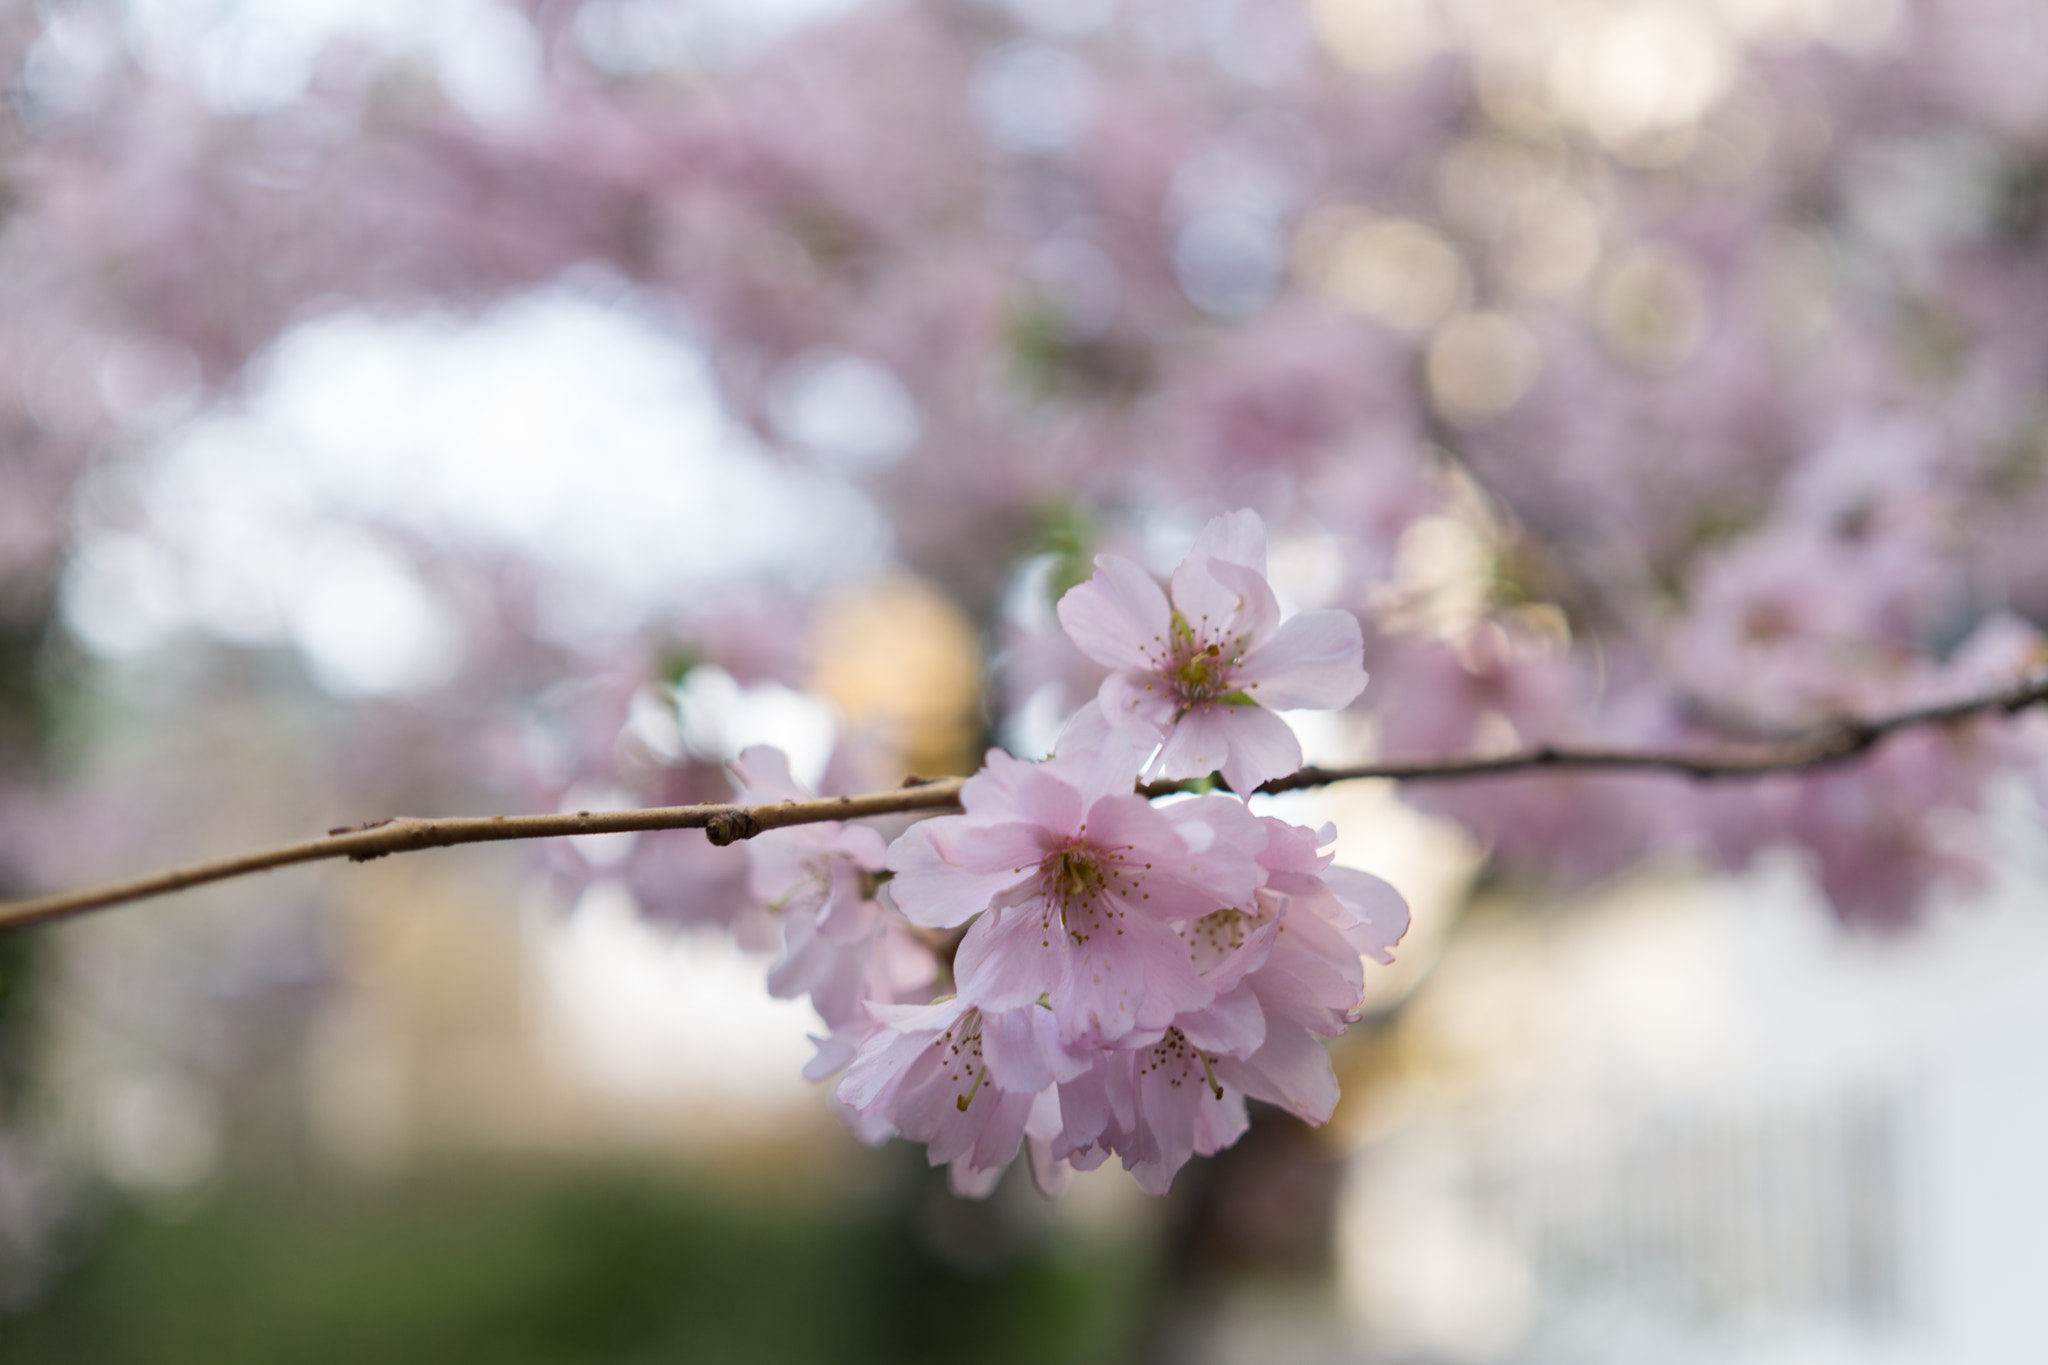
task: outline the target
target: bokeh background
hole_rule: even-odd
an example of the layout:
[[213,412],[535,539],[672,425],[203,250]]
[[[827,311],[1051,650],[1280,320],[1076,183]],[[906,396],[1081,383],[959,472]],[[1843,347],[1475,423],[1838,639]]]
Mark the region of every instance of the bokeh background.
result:
[[[774,742],[802,778],[864,789],[971,767],[990,742],[1037,754],[1100,677],[1055,631],[1050,604],[1106,550],[1168,568],[1214,511],[1259,508],[1284,602],[1357,611],[1375,680],[1356,710],[1295,722],[1313,762],[1597,737],[1635,743],[1747,739],[2004,681],[2039,660],[2048,603],[2048,8],[2000,0],[12,0],[0,20],[0,891],[48,890],[375,818],[721,799],[723,759]],[[1270,801],[1407,894],[1416,925],[1335,1057],[1346,1101],[1321,1133],[1272,1114],[1156,1202],[1105,1170],[1049,1205],[1014,1174],[986,1204],[955,1200],[911,1147],[862,1148],[801,1073],[816,1018],[763,990],[767,942],[727,930],[744,865],[697,839],[619,836],[277,874],[0,940],[0,1355],[11,1361],[2012,1361],[2030,1353],[2048,1252],[2048,951],[2038,732],[1955,728],[1823,777],[1712,791],[1653,777],[1421,789],[1361,783]]]

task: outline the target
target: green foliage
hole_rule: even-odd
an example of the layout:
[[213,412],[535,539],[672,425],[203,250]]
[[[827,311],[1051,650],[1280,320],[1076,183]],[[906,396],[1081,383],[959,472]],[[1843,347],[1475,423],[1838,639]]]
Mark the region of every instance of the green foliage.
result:
[[1042,1240],[1024,1243],[979,1274],[934,1253],[930,1215],[988,1217],[984,1206],[950,1207],[922,1174],[908,1197],[865,1209],[769,1202],[638,1173],[496,1169],[364,1189],[328,1186],[283,1197],[230,1190],[187,1221],[166,1224],[131,1215],[114,1225],[93,1255],[26,1316],[0,1323],[0,1355],[11,1365],[363,1365],[488,1361],[495,1365],[859,1362],[1045,1362],[1116,1358],[1137,1279],[1128,1258]]

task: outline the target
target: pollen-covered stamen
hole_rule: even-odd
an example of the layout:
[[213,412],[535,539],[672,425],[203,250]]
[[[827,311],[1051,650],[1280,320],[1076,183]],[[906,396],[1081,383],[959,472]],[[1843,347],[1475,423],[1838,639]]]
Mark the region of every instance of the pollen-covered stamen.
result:
[[954,1090],[956,1110],[964,1112],[969,1108],[987,1074],[982,1052],[982,1018],[979,1010],[970,1010],[943,1034],[939,1042],[941,1066],[946,1070],[948,1085]]
[[1219,1102],[1223,1097],[1223,1090],[1216,1078],[1213,1066],[1214,1058],[1191,1045],[1180,1028],[1169,1028],[1161,1041],[1145,1051],[1140,1058],[1139,1075],[1159,1074],[1169,1087],[1177,1089],[1196,1079],[1198,1067],[1201,1081]]
[[1181,926],[1181,931],[1188,944],[1191,957],[1198,971],[1206,972],[1245,944],[1260,924],[1260,917],[1227,907]]
[[1076,837],[1041,860],[1039,882],[1042,925],[1046,935],[1041,946],[1049,946],[1054,934],[1067,938],[1077,947],[1086,945],[1096,934],[1111,931],[1121,936],[1123,930],[1114,926],[1124,913],[1112,898],[1143,896],[1138,872],[1117,855],[1132,852],[1130,846],[1102,848]]
[[1149,658],[1165,692],[1176,700],[1180,715],[1197,706],[1214,703],[1244,704],[1252,701],[1235,680],[1249,642],[1249,637],[1216,638],[1206,617],[1197,629],[1175,610],[1169,639],[1155,639]]

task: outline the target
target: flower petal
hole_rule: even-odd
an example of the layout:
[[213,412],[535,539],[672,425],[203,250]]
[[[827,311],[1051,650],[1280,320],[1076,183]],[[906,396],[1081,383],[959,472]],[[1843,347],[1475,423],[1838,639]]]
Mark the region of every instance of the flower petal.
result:
[[1095,575],[1064,594],[1055,608],[1062,627],[1076,646],[1091,659],[1110,668],[1156,669],[1168,654],[1172,609],[1159,584],[1140,566],[1117,555],[1097,556]]
[[1232,791],[1247,799],[1262,782],[1291,774],[1302,766],[1303,754],[1299,740],[1284,719],[1260,706],[1225,707],[1229,712],[1229,755],[1221,770]]
[[1188,558],[1198,560],[1215,558],[1246,567],[1263,575],[1267,561],[1266,533],[1262,520],[1257,513],[1248,509],[1242,509],[1211,519],[1198,535]]
[[996,896],[1036,875],[1042,854],[1040,827],[1016,823],[976,827],[961,817],[940,817],[912,826],[889,847],[888,867],[898,875],[889,885],[889,896],[899,910],[914,923],[937,928],[956,927],[984,910]]
[[1362,635],[1357,619],[1347,611],[1328,609],[1300,613],[1284,622],[1272,636],[1249,653],[1237,672],[1244,691],[1262,705],[1276,709],[1311,708],[1336,709],[1347,705],[1362,692],[1368,679],[1362,663]]
[[1273,1102],[1313,1125],[1328,1121],[1338,1099],[1338,1085],[1326,1049],[1314,1035],[1294,1025],[1269,1020],[1266,1042],[1250,1059],[1219,1058],[1215,1065],[1220,1078],[1253,1097]]

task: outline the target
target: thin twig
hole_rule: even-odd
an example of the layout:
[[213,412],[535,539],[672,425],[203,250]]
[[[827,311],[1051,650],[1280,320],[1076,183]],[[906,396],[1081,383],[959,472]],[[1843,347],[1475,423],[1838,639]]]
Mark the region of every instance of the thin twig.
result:
[[1312,788],[1353,779],[1434,780],[1580,770],[1659,772],[1702,780],[1750,778],[1811,770],[1843,763],[1866,753],[1886,737],[1906,729],[1945,724],[1992,714],[2010,715],[2048,701],[2048,676],[2037,676],[1995,693],[1903,711],[1870,720],[1837,722],[1782,741],[1700,749],[1626,749],[1545,745],[1488,756],[1387,761],[1339,768],[1308,768],[1262,785],[1258,791],[1272,793]]
[[773,828],[831,820],[944,809],[957,806],[963,778],[946,778],[879,793],[756,805],[713,804],[620,811],[437,819],[396,818],[332,830],[324,837],[71,892],[0,903],[0,928],[45,923],[95,910],[290,865],[339,858],[362,863],[392,854],[465,844],[595,834],[702,828],[714,844],[725,845]]
[[[0,904],[0,928],[44,923],[205,884],[299,863],[341,858],[364,862],[392,854],[465,844],[592,834],[702,828],[714,844],[725,845],[774,828],[825,821],[958,808],[963,777],[911,782],[893,791],[758,805],[719,804],[566,814],[435,819],[400,818],[334,830],[322,838],[70,892]],[[1361,779],[1448,780],[1569,771],[1652,772],[1687,776],[1699,780],[1740,779],[1811,770],[1852,760],[1897,731],[2021,711],[2048,701],[2048,674],[1994,693],[1867,720],[1836,723],[1781,742],[1709,749],[1627,749],[1547,745],[1500,754],[1389,761],[1338,768],[1309,768],[1262,785],[1259,792],[1278,793]],[[1140,786],[1144,795],[1157,796],[1193,790],[1193,783],[1159,782]]]

